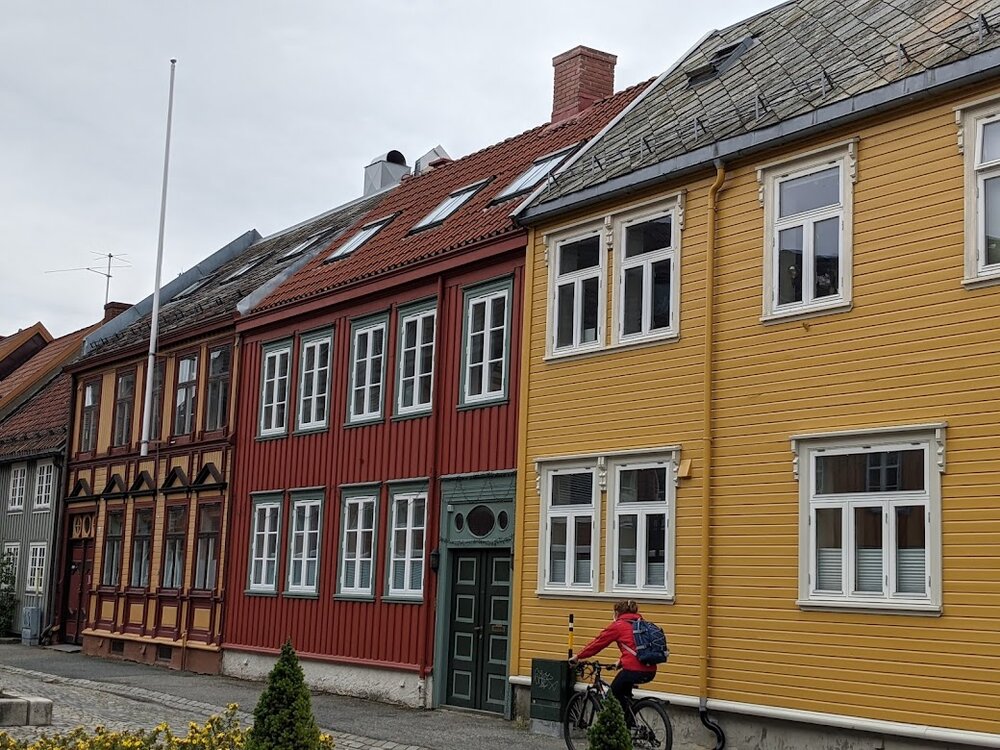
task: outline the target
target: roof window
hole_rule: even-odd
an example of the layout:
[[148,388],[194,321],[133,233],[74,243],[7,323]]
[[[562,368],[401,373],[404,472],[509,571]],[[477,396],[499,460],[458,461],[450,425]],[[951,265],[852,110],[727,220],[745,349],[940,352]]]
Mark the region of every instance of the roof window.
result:
[[322,230],[313,233],[303,240],[294,245],[280,256],[279,260],[284,260],[298,256],[319,244],[331,241],[343,230]]
[[688,78],[688,88],[693,88],[719,77],[735,64],[740,57],[753,45],[754,37],[748,35],[738,42],[727,44],[715,50],[707,63],[690,68],[685,71]]
[[190,296],[203,287],[213,278],[210,275],[199,279],[186,287],[179,293],[173,297],[173,300],[179,300]]
[[220,283],[222,284],[226,284],[243,276],[258,264],[259,259],[256,259],[245,264],[222,279]]
[[443,222],[474,195],[485,186],[486,181],[480,182],[460,189],[452,193],[432,211],[413,227],[414,231],[438,225]]
[[387,224],[391,222],[394,216],[391,216],[366,225],[345,243],[337,248],[326,260],[333,260],[347,256],[353,252],[383,229]]
[[540,157],[532,165],[497,196],[498,201],[530,190],[541,180],[554,171],[572,151],[573,147]]

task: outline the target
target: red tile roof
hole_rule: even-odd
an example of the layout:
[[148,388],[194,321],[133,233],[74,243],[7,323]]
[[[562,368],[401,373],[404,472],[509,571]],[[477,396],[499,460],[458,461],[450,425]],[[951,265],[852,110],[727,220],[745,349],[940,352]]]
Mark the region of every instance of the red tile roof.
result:
[[[543,125],[452,162],[448,162],[420,175],[404,180],[376,209],[360,219],[324,251],[289,279],[257,307],[258,311],[297,303],[354,282],[382,274],[483,240],[524,231],[513,223],[509,215],[525,195],[494,203],[494,199],[538,158],[591,138],[650,84],[646,81],[596,103],[586,111],[561,122]],[[454,191],[487,179],[491,181],[441,224],[411,233],[412,228]],[[360,228],[374,220],[390,216],[395,217],[386,227],[350,255],[332,262],[325,262],[333,250],[350,240]]]
[[8,410],[9,406],[42,379],[52,374],[80,353],[84,337],[102,324],[98,323],[91,326],[69,334],[52,341],[7,377],[0,382],[0,414]]
[[69,405],[72,382],[69,374],[63,372],[0,424],[0,461],[13,459],[36,454],[58,452],[65,442],[69,421]]

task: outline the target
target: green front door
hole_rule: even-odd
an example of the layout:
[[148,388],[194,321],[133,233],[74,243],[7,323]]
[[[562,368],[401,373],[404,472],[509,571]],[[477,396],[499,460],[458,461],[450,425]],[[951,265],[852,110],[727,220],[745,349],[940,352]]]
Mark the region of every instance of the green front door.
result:
[[464,550],[455,552],[452,579],[447,702],[455,706],[499,712],[503,712],[506,692],[509,628],[511,556],[508,550]]

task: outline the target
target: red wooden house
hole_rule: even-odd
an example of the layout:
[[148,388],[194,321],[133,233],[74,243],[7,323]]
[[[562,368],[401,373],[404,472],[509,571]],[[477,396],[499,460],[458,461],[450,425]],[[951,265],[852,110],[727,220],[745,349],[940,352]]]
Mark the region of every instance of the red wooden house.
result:
[[507,704],[507,656],[517,432],[518,377],[526,232],[513,224],[510,214],[531,190],[622,110],[640,92],[638,87],[612,96],[614,56],[579,47],[557,59],[553,121],[458,160],[437,159],[411,177],[238,323],[241,340],[240,396],[223,671],[252,678],[265,674],[282,642],[290,637],[314,686],[423,707],[448,704],[503,712]]

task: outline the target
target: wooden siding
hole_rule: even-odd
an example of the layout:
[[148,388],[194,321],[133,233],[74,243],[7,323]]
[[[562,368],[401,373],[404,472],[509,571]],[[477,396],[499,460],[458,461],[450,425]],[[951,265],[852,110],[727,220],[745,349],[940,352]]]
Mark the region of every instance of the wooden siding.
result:
[[[732,165],[719,201],[716,282],[715,454],[711,513],[710,698],[986,732],[1000,727],[1000,559],[1000,507],[997,503],[1000,438],[1000,287],[963,288],[963,162],[956,140],[955,99],[903,113],[802,146],[802,150],[858,136],[857,177],[854,194],[852,310],[764,325],[762,315],[763,214],[754,164]],[[703,467],[700,463],[706,180],[688,182],[683,251],[680,341],[556,361],[544,361],[548,271],[539,227],[532,237],[528,367],[518,536],[520,592],[511,673],[528,675],[531,657],[562,655],[565,646],[565,616],[575,611],[579,645],[610,619],[610,602],[536,595],[539,509],[534,462],[538,457],[676,444],[693,463],[692,479],[681,479],[677,493],[676,603],[643,603],[643,611],[667,629],[673,654],[652,688],[697,696],[700,502]],[[799,489],[792,468],[791,435],[947,421],[947,471],[942,477],[943,610],[940,617],[893,614],[803,611],[798,607]],[[761,158],[758,163],[797,153],[798,149]],[[619,210],[615,205],[582,218]]]
[[[523,246],[514,251],[451,271],[428,269],[419,280],[402,287],[374,283],[361,302],[329,307],[304,319],[247,332],[241,348],[238,453],[227,600],[225,647],[272,652],[289,636],[303,657],[425,671],[433,664],[434,608],[437,581],[425,555],[439,546],[439,476],[513,469],[515,463],[518,354],[523,267]],[[509,390],[506,402],[471,409],[458,407],[465,288],[501,278],[513,279]],[[385,602],[384,597],[389,516],[388,481],[418,479],[428,484],[423,601],[419,603]],[[444,293],[437,305],[437,345],[432,414],[422,416],[395,418],[399,307],[437,297],[440,278]],[[380,482],[373,579],[376,601],[336,600],[341,530],[341,485]],[[388,312],[383,418],[380,423],[347,427],[351,319]],[[324,497],[317,596],[311,599],[282,594],[288,574],[290,489],[321,488]],[[317,433],[294,434],[301,350],[300,334],[333,329],[329,427]],[[280,534],[276,596],[247,594],[252,492],[272,492],[284,498]],[[290,435],[278,438],[258,439],[262,350],[269,342],[292,341],[289,412]]]
[[[60,506],[62,473],[55,457],[33,458],[0,464],[0,556],[8,543],[20,543],[15,593],[17,605],[12,627],[15,632],[20,633],[23,607],[35,606],[42,609],[41,625],[43,629],[53,618],[52,595],[54,562],[57,554],[54,544],[56,535],[55,518]],[[30,561],[30,546],[33,542],[47,544],[43,590],[39,593],[26,591],[27,578]],[[41,463],[53,463],[53,473],[49,509],[36,510],[34,506],[37,472],[37,466]],[[8,511],[10,480],[12,469],[17,466],[26,466],[24,510],[14,512]]]

